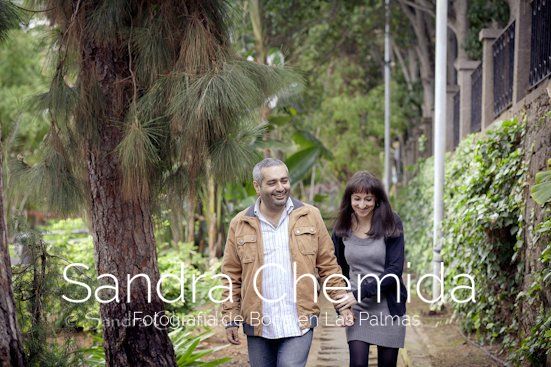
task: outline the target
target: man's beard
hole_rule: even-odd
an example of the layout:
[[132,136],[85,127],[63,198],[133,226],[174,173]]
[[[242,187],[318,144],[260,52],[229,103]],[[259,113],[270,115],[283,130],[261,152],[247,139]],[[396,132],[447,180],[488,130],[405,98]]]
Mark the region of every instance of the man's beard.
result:
[[[270,197],[272,204],[279,207],[285,206],[289,197],[289,192],[287,191],[282,193],[276,194],[271,194]],[[283,197],[281,198],[277,198],[280,194]]]

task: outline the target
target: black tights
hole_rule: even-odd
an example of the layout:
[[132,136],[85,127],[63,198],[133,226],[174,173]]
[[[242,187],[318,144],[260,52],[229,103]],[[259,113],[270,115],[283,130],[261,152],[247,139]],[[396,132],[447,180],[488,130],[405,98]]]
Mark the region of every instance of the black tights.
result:
[[[350,367],[368,367],[369,350],[370,344],[361,341],[355,340],[348,342],[350,355]],[[395,367],[397,363],[398,352],[399,348],[393,348],[378,346],[377,345],[378,367]]]

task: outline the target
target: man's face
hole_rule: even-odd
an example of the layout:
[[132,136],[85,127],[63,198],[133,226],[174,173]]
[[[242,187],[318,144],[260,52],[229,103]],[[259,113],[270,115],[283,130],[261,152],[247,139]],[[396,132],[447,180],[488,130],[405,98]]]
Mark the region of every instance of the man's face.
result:
[[285,206],[290,194],[291,185],[287,168],[283,165],[275,166],[263,168],[261,172],[263,178],[261,184],[253,180],[253,184],[257,193],[260,197],[261,201],[270,209],[280,209]]

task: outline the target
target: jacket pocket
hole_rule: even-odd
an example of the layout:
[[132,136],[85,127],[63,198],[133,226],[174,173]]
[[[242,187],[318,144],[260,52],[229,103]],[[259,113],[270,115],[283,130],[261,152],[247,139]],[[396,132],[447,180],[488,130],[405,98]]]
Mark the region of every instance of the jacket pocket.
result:
[[243,264],[244,263],[252,263],[256,257],[257,247],[257,235],[245,235],[237,238],[236,241],[238,254]]
[[304,255],[316,255],[318,247],[317,234],[316,228],[313,226],[302,226],[294,228],[294,233],[297,243],[300,252]]

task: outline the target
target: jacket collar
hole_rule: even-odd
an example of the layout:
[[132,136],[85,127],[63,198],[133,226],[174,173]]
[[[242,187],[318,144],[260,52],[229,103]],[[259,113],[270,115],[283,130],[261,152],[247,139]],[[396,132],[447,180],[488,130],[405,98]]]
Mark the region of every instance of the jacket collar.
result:
[[[293,211],[299,208],[304,206],[304,203],[299,200],[292,197],[291,196],[291,200],[293,204]],[[251,217],[255,217],[255,215],[254,210],[255,206],[253,203],[247,210],[245,214],[245,216]]]

